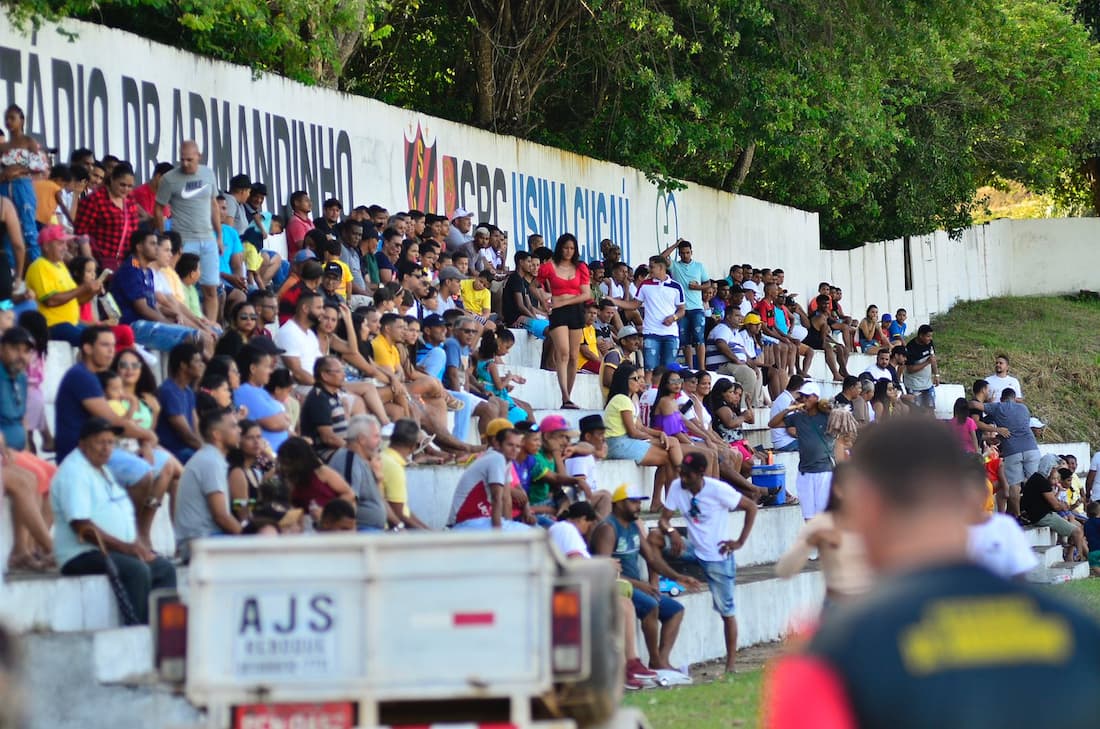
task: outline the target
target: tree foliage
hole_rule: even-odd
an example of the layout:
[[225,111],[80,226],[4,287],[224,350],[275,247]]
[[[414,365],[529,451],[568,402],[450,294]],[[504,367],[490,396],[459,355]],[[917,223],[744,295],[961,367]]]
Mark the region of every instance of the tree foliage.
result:
[[638,167],[659,180],[688,180],[820,212],[823,241],[839,247],[969,225],[977,186],[1015,180],[1038,192],[1060,191],[1067,200],[1091,183],[1100,207],[1100,149],[1091,130],[1100,114],[1100,57],[1094,40],[1100,23],[1100,0],[974,0],[633,0],[269,0],[174,0],[9,0],[24,21],[70,15],[123,27],[192,50],[486,128]]

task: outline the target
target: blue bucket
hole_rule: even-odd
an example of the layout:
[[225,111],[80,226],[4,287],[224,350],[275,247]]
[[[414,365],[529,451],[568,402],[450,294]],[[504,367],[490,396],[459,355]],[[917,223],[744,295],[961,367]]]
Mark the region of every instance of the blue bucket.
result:
[[780,488],[774,503],[778,505],[784,504],[786,500],[785,480],[786,474],[786,467],[780,464],[773,465],[757,465],[752,468],[751,482],[758,487],[771,489],[776,487]]

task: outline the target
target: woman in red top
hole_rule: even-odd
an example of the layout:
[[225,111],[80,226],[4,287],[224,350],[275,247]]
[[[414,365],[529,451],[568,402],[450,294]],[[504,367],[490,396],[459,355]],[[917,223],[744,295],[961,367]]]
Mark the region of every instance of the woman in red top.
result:
[[112,171],[109,181],[79,203],[73,231],[78,235],[86,235],[90,237],[91,254],[102,268],[117,271],[125,257],[128,250],[130,236],[138,227],[140,220],[136,204],[130,195],[134,185],[134,175],[132,167],[127,162],[120,162]]
[[311,516],[319,520],[319,513],[313,513],[313,508],[322,509],[331,500],[341,498],[355,505],[355,496],[350,486],[336,471],[323,463],[306,440],[296,437],[289,437],[277,450],[277,467],[279,475],[290,489],[291,502],[296,507],[311,510]]
[[577,361],[585,322],[584,303],[591,298],[589,270],[580,260],[577,239],[569,232],[558,237],[551,260],[539,266],[536,282],[550,293],[549,333],[555,356],[555,365],[562,396],[562,409],[577,409],[570,399],[578,368]]

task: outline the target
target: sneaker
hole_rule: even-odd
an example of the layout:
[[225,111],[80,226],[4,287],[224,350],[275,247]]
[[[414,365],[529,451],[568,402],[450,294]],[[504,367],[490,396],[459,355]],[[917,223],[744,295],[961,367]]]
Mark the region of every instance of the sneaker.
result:
[[643,680],[655,680],[658,676],[657,672],[645,666],[638,658],[634,658],[626,663],[626,672],[628,677]]
[[639,690],[645,687],[643,683],[627,674],[624,681],[624,688],[627,690]]

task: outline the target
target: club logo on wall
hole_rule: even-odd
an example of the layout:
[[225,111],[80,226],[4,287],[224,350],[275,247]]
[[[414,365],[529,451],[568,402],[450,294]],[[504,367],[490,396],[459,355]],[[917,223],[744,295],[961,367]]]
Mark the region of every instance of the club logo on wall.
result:
[[656,251],[659,253],[675,243],[680,237],[678,222],[678,208],[674,192],[659,192],[656,199],[655,210],[655,235]]
[[409,209],[430,213],[436,213],[438,196],[437,189],[437,143],[434,139],[429,147],[425,139],[425,131],[418,122],[411,140],[406,133],[404,140],[404,152],[406,179],[406,190]]

